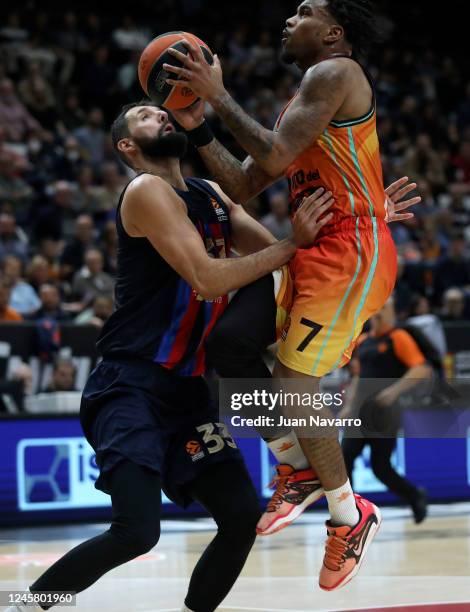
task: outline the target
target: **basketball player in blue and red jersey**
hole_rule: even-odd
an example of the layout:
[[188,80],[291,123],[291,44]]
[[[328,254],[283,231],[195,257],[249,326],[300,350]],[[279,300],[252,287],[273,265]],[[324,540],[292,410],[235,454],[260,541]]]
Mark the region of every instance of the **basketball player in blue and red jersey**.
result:
[[[184,507],[195,499],[207,509],[218,525],[218,533],[201,556],[193,572],[183,610],[197,612],[213,612],[226,596],[239,574],[256,537],[256,526],[261,514],[256,493],[240,453],[224,425],[218,422],[217,409],[211,402],[203,375],[205,368],[204,342],[212,327],[227,305],[229,292],[259,279],[288,261],[300,246],[310,245],[329,218],[326,210],[332,203],[331,194],[320,189],[305,202],[294,226],[294,238],[278,242],[239,206],[232,203],[215,183],[198,179],[183,180],[179,163],[186,150],[187,135],[175,130],[166,112],[148,102],[126,106],[112,126],[113,143],[121,159],[139,173],[122,192],[117,208],[118,266],[115,293],[117,308],[103,328],[97,345],[103,359],[91,374],[83,392],[80,415],[86,437],[95,450],[100,474],[95,486],[111,495],[113,518],[110,530],[75,547],[48,569],[29,589],[34,593],[46,591],[83,591],[108,571],[150,550],[159,540],[162,488],[171,499]],[[238,251],[239,258],[228,258],[232,246]]]
[[[384,189],[376,123],[375,98],[370,78],[356,59],[377,34],[370,2],[366,0],[304,0],[286,23],[282,39],[283,59],[298,66],[304,74],[297,92],[280,115],[273,130],[266,129],[246,114],[224,88],[220,63],[216,55],[212,65],[208,64],[199,49],[187,41],[188,55],[173,49],[168,52],[181,62],[180,67],[164,64],[164,68],[171,74],[168,83],[187,87],[210,104],[250,156],[241,164],[213,138],[196,105],[192,110],[174,112],[175,117],[192,135],[207,166],[226,193],[242,204],[283,175],[289,180],[290,208],[293,219],[302,200],[320,186],[332,192],[335,199],[332,218],[322,230],[312,248],[299,250],[289,265],[294,289],[274,371],[276,378],[310,378],[313,393],[318,391],[321,377],[348,362],[364,323],[383,306],[394,288],[396,277],[396,256],[394,244],[387,226],[387,197]],[[328,537],[323,565],[320,574],[320,586],[328,591],[345,585],[357,572],[381,521],[380,510],[367,500],[353,494],[337,437],[318,433],[299,440],[293,432],[271,442],[270,447],[280,464],[276,491],[258,527],[258,533],[265,535],[285,527],[311,503],[325,493],[331,517],[327,524]],[[191,113],[196,125],[187,120]]]

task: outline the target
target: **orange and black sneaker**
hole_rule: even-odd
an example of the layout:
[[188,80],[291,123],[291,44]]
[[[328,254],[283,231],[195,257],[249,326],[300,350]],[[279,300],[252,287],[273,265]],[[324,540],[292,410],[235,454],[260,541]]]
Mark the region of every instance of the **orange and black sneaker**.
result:
[[281,530],[286,527],[302,514],[305,509],[324,495],[323,488],[314,471],[310,468],[303,470],[295,470],[289,465],[276,465],[277,475],[270,486],[275,487],[275,491],[269,503],[256,528],[258,535],[269,535]]
[[332,591],[345,585],[356,575],[360,568],[368,548],[381,524],[381,512],[373,503],[355,494],[356,504],[361,518],[355,527],[343,526],[332,526],[329,520],[326,524],[328,535],[322,569],[320,570],[319,584],[322,589]]

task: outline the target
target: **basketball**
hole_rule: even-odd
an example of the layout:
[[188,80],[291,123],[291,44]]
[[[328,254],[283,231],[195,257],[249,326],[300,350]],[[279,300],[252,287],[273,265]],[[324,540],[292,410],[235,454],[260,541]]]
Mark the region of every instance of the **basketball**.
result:
[[164,62],[178,67],[182,65],[175,57],[168,53],[169,48],[173,48],[185,54],[190,53],[182,41],[185,38],[194,45],[199,45],[207,62],[213,64],[212,52],[204,42],[193,34],[181,31],[164,33],[153,39],[143,51],[139,61],[138,70],[138,75],[141,86],[150,99],[157,104],[171,110],[189,107],[197,99],[190,88],[171,85],[166,82],[166,78],[177,79],[175,75],[163,69]]

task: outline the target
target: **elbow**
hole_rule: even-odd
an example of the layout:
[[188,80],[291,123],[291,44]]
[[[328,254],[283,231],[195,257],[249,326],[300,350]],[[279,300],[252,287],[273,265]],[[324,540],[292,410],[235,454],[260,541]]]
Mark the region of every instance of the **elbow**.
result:
[[222,287],[218,287],[209,271],[200,270],[193,278],[192,287],[199,297],[206,301],[213,301],[225,293]]

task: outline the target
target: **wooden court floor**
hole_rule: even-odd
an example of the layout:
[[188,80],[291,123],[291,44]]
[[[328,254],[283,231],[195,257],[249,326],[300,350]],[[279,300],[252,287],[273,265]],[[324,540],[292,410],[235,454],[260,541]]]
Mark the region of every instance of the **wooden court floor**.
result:
[[[408,510],[400,508],[384,509],[384,521],[359,575],[346,588],[327,594],[318,588],[317,579],[323,553],[325,513],[311,512],[289,528],[273,536],[258,539],[242,575],[220,610],[226,612],[310,612],[375,610],[382,612],[470,612],[470,504],[431,506],[430,517],[420,526],[413,525]],[[91,588],[78,596],[76,610],[91,612],[106,610],[110,612],[176,612],[180,610],[191,570],[201,552],[214,533],[214,524],[205,518],[185,521],[165,521],[159,545],[146,555],[109,573]],[[76,544],[103,531],[107,526],[101,525],[80,525],[4,530],[0,532],[0,590],[24,590],[50,563]],[[56,607],[57,611],[75,609]]]

